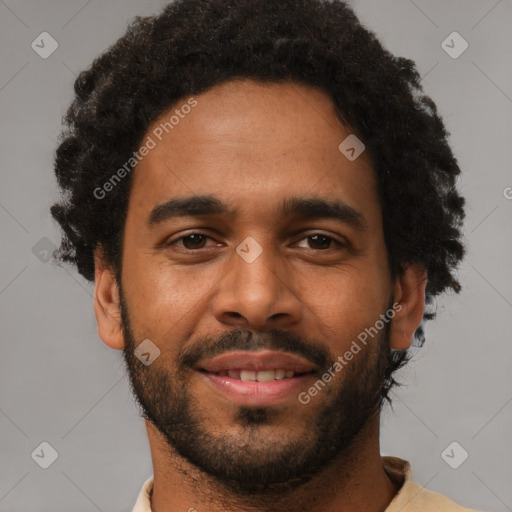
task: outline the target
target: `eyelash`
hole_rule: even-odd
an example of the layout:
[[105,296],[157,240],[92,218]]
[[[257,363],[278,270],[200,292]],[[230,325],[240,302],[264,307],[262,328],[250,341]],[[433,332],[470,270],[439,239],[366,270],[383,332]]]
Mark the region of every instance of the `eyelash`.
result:
[[[327,239],[335,244],[341,249],[346,248],[346,245],[331,236],[320,233],[313,233],[306,236],[299,240],[300,241],[319,235]],[[178,242],[183,241],[183,239],[187,238],[194,235],[199,235],[209,239],[213,240],[213,238],[205,233],[199,232],[193,232],[182,236],[166,243],[166,246],[170,246],[174,245]],[[180,248],[184,249],[190,252],[200,251],[201,250],[206,248],[204,247],[196,249],[189,249],[180,245]],[[330,247],[327,249],[309,249],[311,250],[324,252],[333,249]]]

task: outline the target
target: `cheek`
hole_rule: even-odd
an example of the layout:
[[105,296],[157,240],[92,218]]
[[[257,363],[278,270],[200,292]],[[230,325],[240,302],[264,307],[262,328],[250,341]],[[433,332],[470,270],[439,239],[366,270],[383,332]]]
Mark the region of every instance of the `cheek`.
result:
[[145,335],[149,337],[153,336],[157,339],[165,339],[173,332],[172,336],[176,337],[177,333],[188,330],[191,322],[196,324],[197,315],[205,308],[208,301],[214,294],[223,274],[205,266],[199,272],[197,267],[184,267],[180,268],[172,267],[168,261],[150,255],[146,257],[134,258],[130,261],[126,261],[123,274],[130,277],[123,280],[123,287],[132,307],[133,324],[144,330]]
[[390,281],[386,273],[381,271],[376,265],[357,264],[345,266],[335,271],[331,270],[323,276],[318,274],[301,279],[297,286],[302,290],[301,296],[309,315],[313,315],[312,322],[322,326],[328,339],[335,338],[349,342],[367,327],[374,325],[379,316],[384,313],[389,304]]

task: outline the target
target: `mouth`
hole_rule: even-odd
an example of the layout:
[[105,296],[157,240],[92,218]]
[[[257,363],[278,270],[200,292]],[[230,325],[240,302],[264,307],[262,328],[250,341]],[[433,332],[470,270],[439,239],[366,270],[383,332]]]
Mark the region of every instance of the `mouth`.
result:
[[213,392],[238,405],[260,407],[272,405],[288,400],[294,400],[307,379],[317,372],[316,366],[301,356],[280,352],[266,350],[255,352],[240,351],[226,354],[204,361],[200,361],[196,369]]
[[228,370],[223,370],[219,372],[213,372],[214,375],[227,377],[245,382],[271,382],[277,380],[289,379],[299,375],[303,375],[306,373],[299,373],[292,370],[280,369],[261,370],[257,371],[252,370],[230,369]]

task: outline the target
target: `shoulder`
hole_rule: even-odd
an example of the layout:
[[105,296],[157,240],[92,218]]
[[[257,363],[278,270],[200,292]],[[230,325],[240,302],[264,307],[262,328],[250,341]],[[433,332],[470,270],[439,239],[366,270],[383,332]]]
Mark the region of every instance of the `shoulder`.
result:
[[395,497],[388,506],[385,512],[477,512],[476,510],[465,508],[459,505],[444,495],[426,489],[410,480],[411,472],[410,466],[407,461],[394,457],[382,457],[383,466],[390,479],[393,481],[399,490]]
[[145,481],[142,486],[140,490],[135,504],[131,512],[151,512],[151,498],[153,487],[154,479],[153,475]]
[[408,481],[403,486],[388,507],[385,512],[478,512],[473,509],[466,508],[459,505],[452,500],[445,496],[436,492],[430,491],[424,488],[420,485],[416,483]]

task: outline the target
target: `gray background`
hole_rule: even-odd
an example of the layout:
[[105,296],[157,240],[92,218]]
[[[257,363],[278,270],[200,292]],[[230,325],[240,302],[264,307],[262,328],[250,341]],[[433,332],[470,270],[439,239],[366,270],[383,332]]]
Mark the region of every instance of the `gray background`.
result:
[[[58,243],[59,233],[47,211],[58,195],[51,168],[61,119],[72,97],[72,85],[76,74],[123,33],[132,16],[152,14],[167,2],[159,0],[0,0],[0,141],[1,161],[0,222],[2,233],[0,277],[0,512],[59,511],[130,511],[143,481],[153,473],[143,420],[139,418],[123,371],[121,352],[109,349],[98,339],[92,305],[92,287],[73,270],[47,261],[45,250]],[[489,511],[512,510],[512,444],[511,327],[512,309],[511,234],[512,201],[511,176],[512,72],[509,64],[512,47],[512,2],[508,0],[360,0],[352,2],[357,12],[391,51],[416,60],[427,92],[434,98],[452,135],[451,142],[464,173],[460,186],[469,203],[466,230],[468,255],[459,273],[464,292],[438,300],[438,321],[427,326],[427,342],[400,376],[406,386],[397,391],[393,408],[383,413],[382,452],[406,458],[412,463],[414,480],[471,507]],[[42,59],[30,46],[42,31],[48,31],[60,46],[48,59]],[[455,60],[441,48],[441,42],[455,30],[469,43],[469,48]],[[58,452],[58,459],[47,469],[42,469],[30,455],[45,440]],[[468,460],[453,470],[440,455],[455,440],[469,453]],[[452,461],[460,459],[462,450],[449,451]]]

